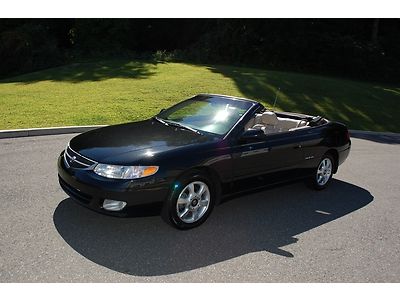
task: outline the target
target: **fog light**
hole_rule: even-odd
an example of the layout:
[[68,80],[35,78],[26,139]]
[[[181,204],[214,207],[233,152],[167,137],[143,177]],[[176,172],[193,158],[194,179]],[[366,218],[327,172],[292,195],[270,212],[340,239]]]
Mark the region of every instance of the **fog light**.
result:
[[123,209],[126,205],[127,203],[123,201],[119,201],[115,200],[105,199],[103,203],[103,207],[105,210],[112,211],[119,211]]

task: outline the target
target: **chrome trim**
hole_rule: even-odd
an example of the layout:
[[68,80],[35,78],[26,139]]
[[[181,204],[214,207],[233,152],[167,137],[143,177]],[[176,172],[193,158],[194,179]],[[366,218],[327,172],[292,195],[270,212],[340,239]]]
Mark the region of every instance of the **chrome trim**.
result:
[[71,167],[68,162],[66,158],[66,150],[64,150],[64,156],[63,154],[64,162],[69,169]]
[[92,166],[79,161],[75,158],[75,159],[68,154],[66,151],[65,153],[72,161],[77,163],[87,167],[88,167]]
[[[79,168],[82,169],[89,169],[95,165],[96,165],[99,163],[82,155],[76,151],[72,149],[68,143],[66,148],[64,151],[64,161],[67,167],[70,168],[77,168],[72,166],[71,165],[68,161],[67,156],[69,159],[73,159],[73,161],[83,166],[85,168]],[[91,162],[93,162],[94,163],[90,165],[82,162],[77,159],[82,158],[87,160]],[[69,150],[75,154],[76,154],[77,158],[75,159],[72,158],[70,154],[68,154],[67,150]]]
[[240,97],[228,95],[222,94],[204,93],[199,93],[201,94],[194,95],[190,98],[188,99],[190,99],[197,96],[208,96],[219,97],[228,98],[233,100],[244,101],[255,103],[260,103],[258,101],[247,98]]
[[238,119],[238,120],[225,135],[223,138],[224,141],[230,133],[236,128],[237,124],[241,122],[244,118],[255,105],[259,103],[258,102],[254,102],[256,103],[253,103],[251,107],[249,107],[249,108],[246,112],[246,113],[242,115],[242,117]]
[[69,149],[76,154],[84,158],[85,159],[86,159],[92,162],[97,164],[98,162],[88,158],[77,152],[72,149],[69,145],[68,143],[67,149]]

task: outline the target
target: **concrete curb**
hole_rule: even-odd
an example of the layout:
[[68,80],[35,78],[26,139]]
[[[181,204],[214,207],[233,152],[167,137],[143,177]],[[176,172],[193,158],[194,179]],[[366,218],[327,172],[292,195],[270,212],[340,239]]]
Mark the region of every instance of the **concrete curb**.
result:
[[400,144],[400,133],[384,132],[363,131],[359,130],[349,130],[351,138],[355,138],[366,139],[371,141],[390,144]]
[[353,130],[349,130],[350,134],[355,135],[361,135],[361,134],[365,135],[369,135],[382,136],[382,135],[387,136],[396,137],[400,137],[400,133],[386,132],[379,132],[371,131]]
[[[27,137],[31,136],[54,135],[61,134],[78,133],[82,133],[91,130],[103,127],[108,125],[90,125],[86,126],[73,126],[59,127],[37,128],[18,129],[10,130],[0,130],[0,139],[4,138]],[[400,133],[384,132],[365,131],[359,130],[349,130],[352,137],[356,137],[369,136],[374,137],[383,136],[396,138],[400,138]]]
[[106,126],[107,125],[91,125],[87,126],[73,126],[59,127],[37,128],[18,129],[12,130],[0,130],[0,139],[4,138],[27,137],[31,136],[54,135],[61,134],[76,133],[80,133],[95,129]]

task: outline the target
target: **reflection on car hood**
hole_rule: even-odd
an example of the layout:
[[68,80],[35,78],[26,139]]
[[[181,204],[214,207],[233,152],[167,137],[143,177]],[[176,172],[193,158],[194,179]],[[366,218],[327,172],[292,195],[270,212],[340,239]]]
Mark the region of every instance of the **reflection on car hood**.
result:
[[86,132],[75,137],[71,140],[70,145],[72,149],[89,158],[99,162],[108,162],[107,158],[119,156],[125,156],[123,154],[134,151],[139,153],[147,152],[152,154],[173,149],[192,144],[196,144],[203,143],[212,139],[212,137],[204,135],[199,135],[190,131],[162,124],[154,120],[145,120],[145,121],[109,126]]

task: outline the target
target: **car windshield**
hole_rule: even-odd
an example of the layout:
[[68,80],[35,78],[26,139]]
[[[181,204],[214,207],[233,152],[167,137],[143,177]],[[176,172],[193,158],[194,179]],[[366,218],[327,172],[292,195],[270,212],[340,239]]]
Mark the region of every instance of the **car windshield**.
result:
[[207,132],[219,135],[225,135],[246,112],[254,104],[249,101],[232,99],[215,96],[196,96],[196,97],[186,100],[162,112],[156,116],[165,121],[169,121],[183,125],[199,131]]

